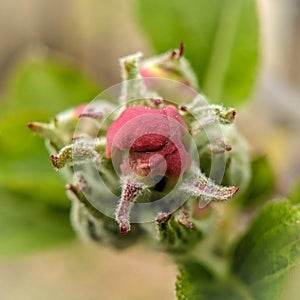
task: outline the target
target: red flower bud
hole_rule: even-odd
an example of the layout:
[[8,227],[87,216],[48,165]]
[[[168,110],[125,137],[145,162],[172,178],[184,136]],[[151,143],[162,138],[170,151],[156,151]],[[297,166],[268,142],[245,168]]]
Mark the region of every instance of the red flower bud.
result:
[[170,104],[161,109],[153,109],[143,106],[135,106],[127,108],[116,121],[112,123],[107,132],[106,158],[113,158],[114,150],[125,151],[129,151],[128,159],[123,161],[121,167],[121,171],[126,175],[134,173],[140,176],[155,175],[161,175],[173,178],[177,178],[190,166],[191,160],[182,142],[182,137],[186,132],[187,126],[175,107]]

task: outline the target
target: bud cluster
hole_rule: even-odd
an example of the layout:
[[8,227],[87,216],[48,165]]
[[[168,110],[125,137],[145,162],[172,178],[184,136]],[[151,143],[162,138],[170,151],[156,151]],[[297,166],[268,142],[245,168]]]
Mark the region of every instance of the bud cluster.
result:
[[[140,53],[125,57],[120,60],[122,75],[121,91],[118,97],[119,105],[108,100],[97,100],[68,110],[59,114],[48,124],[33,122],[28,127],[35,133],[45,139],[50,153],[50,159],[55,169],[61,170],[67,181],[67,190],[72,203],[72,223],[75,229],[82,237],[119,247],[129,246],[135,241],[150,235],[160,239],[163,245],[172,252],[185,251],[203,237],[204,233],[201,226],[201,210],[209,210],[211,201],[224,201],[230,198],[238,191],[239,186],[220,186],[224,173],[230,184],[243,185],[249,175],[240,168],[243,163],[247,169],[246,149],[233,124],[236,113],[235,109],[208,104],[204,97],[195,91],[198,87],[197,80],[188,62],[183,56],[183,47],[150,59],[142,60]],[[224,167],[221,176],[210,176],[213,172],[212,164]],[[183,102],[171,98],[179,93]],[[164,85],[165,80],[172,82],[171,89]],[[99,207],[108,207],[107,211],[102,211]],[[97,177],[101,177],[102,186]],[[89,195],[93,195],[92,202]],[[166,90],[169,96],[165,97]]]

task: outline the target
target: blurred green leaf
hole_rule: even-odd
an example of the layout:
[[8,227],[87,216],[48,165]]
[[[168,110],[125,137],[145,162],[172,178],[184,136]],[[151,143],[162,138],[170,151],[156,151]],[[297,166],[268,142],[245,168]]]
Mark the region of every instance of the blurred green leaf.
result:
[[59,207],[63,209],[70,207],[69,201],[66,196],[64,179],[59,176],[53,172],[48,174],[39,172],[34,172],[27,174],[25,170],[22,172],[16,172],[18,173],[9,172],[5,174],[0,174],[0,187],[3,191],[8,192],[17,196],[21,198],[29,198],[38,199],[39,202],[45,202],[45,204],[54,205]]
[[27,126],[27,122],[34,120],[46,120],[48,119],[45,112],[40,112],[33,110],[19,110],[15,111],[11,110],[8,110],[1,116],[0,121],[0,160],[2,160],[5,165],[16,162],[21,158],[28,159],[33,156],[37,162],[39,159],[44,160],[48,156],[46,150],[44,146],[44,141],[36,136],[34,136]]
[[183,41],[185,45],[185,53],[197,74],[202,91],[215,102],[220,101],[229,106],[235,105],[247,98],[251,90],[255,78],[258,55],[258,27],[254,0],[193,0],[186,2],[178,0],[170,1],[148,0],[137,1],[139,20],[146,34],[150,39],[156,51],[160,53],[176,47]]
[[229,277],[223,278],[218,277],[199,262],[192,259],[184,262],[179,269],[179,275],[177,276],[176,289],[176,295],[179,300],[208,300],[206,299],[215,300],[249,300],[253,299],[247,290],[247,288],[237,281]]
[[[4,258],[22,255],[64,242],[73,238],[74,234],[69,223],[69,216],[68,208],[62,208],[49,203],[53,202],[53,195],[48,195],[47,191],[39,196],[35,194],[14,192],[5,190],[1,187],[0,196],[0,230],[1,234],[0,241],[0,257]],[[46,202],[44,198],[47,198]]]
[[[4,181],[8,184],[9,180],[20,182],[25,178],[25,182],[33,182],[35,178],[40,178],[52,176],[55,177],[55,173],[50,162],[48,153],[42,139],[33,135],[27,127],[27,123],[31,121],[42,121],[46,122],[62,110],[78,104],[92,100],[99,91],[94,83],[72,66],[66,64],[66,63],[47,56],[38,56],[33,59],[26,59],[16,64],[7,85],[8,87],[7,92],[3,97],[5,105],[1,111],[0,126],[0,161],[2,177],[9,178]],[[25,189],[24,183],[22,189]]]
[[95,96],[99,93],[99,88],[93,81],[82,74],[79,70],[63,61],[55,59],[49,56],[42,56],[40,55],[32,59],[26,59],[16,64],[7,83],[8,89],[5,99],[9,109],[14,111],[23,110],[35,110],[42,113],[51,118],[60,111],[75,105],[93,100]]
[[73,67],[64,62],[45,57],[39,57],[22,61],[15,66],[7,85],[7,91],[2,100],[3,104],[0,114],[0,230],[0,256],[15,256],[40,249],[71,239],[74,235],[70,225],[69,218],[70,203],[66,196],[64,188],[65,183],[52,167],[44,142],[40,137],[34,136],[27,127],[27,123],[31,121],[39,121],[46,122],[62,110],[81,103],[91,101],[100,91],[93,82]]
[[300,179],[297,184],[295,186],[292,192],[291,193],[288,197],[294,205],[295,204],[300,204]]
[[247,207],[252,206],[258,204],[262,204],[266,202],[274,194],[276,185],[274,172],[267,158],[263,156],[256,158],[252,160],[251,164],[252,174],[250,182],[247,188],[238,199],[237,201]]
[[40,168],[39,159],[43,166],[48,164],[45,162],[46,152],[43,140],[33,135],[27,128],[27,123],[33,121],[47,122],[62,110],[81,103],[90,101],[99,93],[100,89],[85,76],[72,66],[66,64],[66,63],[47,56],[38,56],[33,59],[25,59],[15,65],[7,84],[7,91],[2,100],[5,106],[1,109],[0,128],[0,159],[1,165],[7,165],[11,162],[15,165],[18,160],[23,167],[21,159],[28,161],[30,168],[27,169],[28,172],[33,171],[31,158],[35,158],[35,167]]
[[233,254],[232,271],[244,284],[248,286],[251,293],[255,299],[270,300],[277,299],[282,290],[282,287],[291,271],[295,267],[297,259],[300,255],[300,206],[294,205],[289,201],[285,200],[280,202],[271,202],[264,207],[252,224],[247,232],[242,238],[238,244]]

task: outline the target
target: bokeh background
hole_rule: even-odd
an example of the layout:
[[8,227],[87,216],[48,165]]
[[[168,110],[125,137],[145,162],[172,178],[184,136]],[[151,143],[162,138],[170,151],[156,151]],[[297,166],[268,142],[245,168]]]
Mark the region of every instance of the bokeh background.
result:
[[[47,121],[57,113],[71,106],[90,101],[103,90],[120,81],[118,58],[139,51],[148,56],[164,52],[184,42],[186,56],[197,74],[201,90],[211,101],[238,108],[238,127],[249,140],[250,150],[252,158],[263,157],[269,163],[261,170],[263,179],[258,186],[263,194],[271,185],[276,194],[285,196],[299,183],[300,159],[299,151],[300,143],[300,2],[296,0],[191,0],[187,1],[131,0],[85,0],[0,0],[0,244],[0,299],[26,300],[49,299],[65,300],[128,299],[173,299],[176,268],[165,254],[151,251],[142,245],[120,252],[93,245],[85,245],[77,240],[69,224],[69,202],[65,194],[63,181],[53,170],[42,140],[30,133],[26,126],[29,121]],[[299,275],[295,275],[288,283],[283,299],[297,299]]]

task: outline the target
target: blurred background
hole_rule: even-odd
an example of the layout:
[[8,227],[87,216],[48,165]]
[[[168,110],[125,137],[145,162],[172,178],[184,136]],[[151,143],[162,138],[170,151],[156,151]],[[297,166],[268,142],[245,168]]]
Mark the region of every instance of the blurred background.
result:
[[[187,1],[131,0],[85,0],[0,0],[0,202],[0,299],[26,300],[47,299],[68,300],[95,299],[173,299],[176,268],[165,254],[149,251],[141,245],[122,252],[91,245],[84,245],[77,240],[69,224],[69,203],[64,190],[64,182],[53,170],[42,140],[30,133],[26,126],[29,121],[47,121],[57,113],[71,106],[90,101],[103,90],[120,81],[118,57],[141,51],[146,57],[178,47],[181,41],[185,44],[185,54],[198,76],[201,91],[213,102],[235,107],[238,111],[238,126],[248,139],[252,158],[264,157],[267,162],[265,182],[268,187],[271,181],[274,193],[285,196],[299,183],[300,163],[299,149],[300,145],[300,0],[191,0]],[[292,297],[297,290],[297,275],[289,284],[285,295],[286,299],[297,299]],[[260,186],[264,193],[264,181]]]

